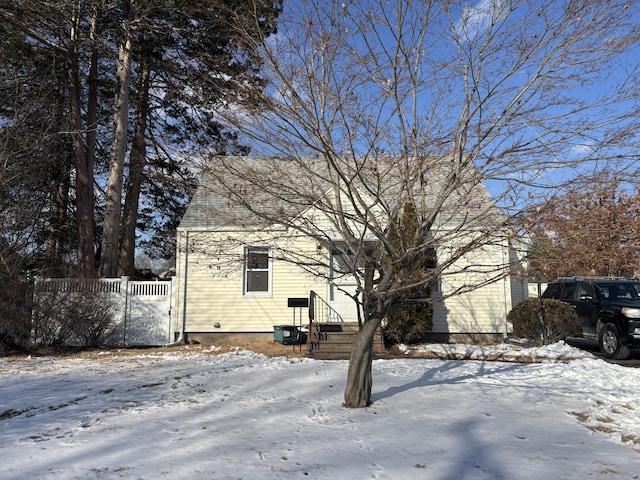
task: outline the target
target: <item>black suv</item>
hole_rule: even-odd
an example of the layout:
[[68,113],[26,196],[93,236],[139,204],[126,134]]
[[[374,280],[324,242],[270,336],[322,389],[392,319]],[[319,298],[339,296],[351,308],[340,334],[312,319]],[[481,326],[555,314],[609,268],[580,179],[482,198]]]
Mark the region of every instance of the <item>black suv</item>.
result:
[[629,357],[631,348],[640,348],[640,281],[635,281],[619,278],[579,277],[560,278],[549,284],[542,296],[546,298],[558,299],[570,304],[576,309],[582,329],[582,337],[589,339],[598,340],[601,352],[606,358],[617,359],[624,359]]

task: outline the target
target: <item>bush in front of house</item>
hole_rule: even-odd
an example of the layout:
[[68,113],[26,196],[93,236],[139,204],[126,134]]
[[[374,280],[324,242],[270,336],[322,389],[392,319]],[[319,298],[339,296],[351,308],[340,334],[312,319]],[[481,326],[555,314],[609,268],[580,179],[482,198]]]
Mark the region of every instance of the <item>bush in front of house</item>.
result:
[[580,326],[576,310],[570,305],[557,299],[545,299],[543,304],[537,299],[530,299],[518,303],[508,314],[507,320],[513,325],[513,336],[529,340],[536,345],[548,345],[564,339],[580,331]]
[[34,306],[32,325],[31,348],[75,346],[85,348],[107,346],[116,326],[116,320],[117,308],[107,294],[99,292],[85,291],[68,292],[64,291],[52,291],[39,294]]

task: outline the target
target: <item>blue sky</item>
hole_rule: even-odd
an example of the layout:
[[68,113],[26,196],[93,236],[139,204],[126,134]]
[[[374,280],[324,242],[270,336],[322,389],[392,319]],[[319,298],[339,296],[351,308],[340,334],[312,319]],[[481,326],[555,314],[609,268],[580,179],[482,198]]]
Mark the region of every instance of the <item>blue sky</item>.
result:
[[[406,46],[420,48],[421,55],[406,55],[419,63],[417,89],[413,91],[401,80],[410,70],[400,74],[398,83],[375,66],[388,55],[398,29],[397,2],[381,2],[386,9],[381,9],[375,1],[319,3],[324,12],[336,12],[333,25],[326,25],[327,15],[314,17],[305,23],[300,9],[305,1],[286,2],[278,34],[269,45],[283,44],[293,63],[286,88],[278,83],[275,98],[286,107],[296,108],[287,88],[296,89],[302,102],[309,101],[316,113],[322,104],[327,135],[346,153],[396,153],[404,147],[398,142],[401,118],[390,96],[396,87],[407,95],[402,104],[404,125],[420,133],[425,153],[444,154],[461,139],[455,134],[467,100],[475,113],[470,116],[464,150],[476,154],[478,167],[488,158],[493,162],[486,171],[494,196],[506,193],[505,179],[526,179],[541,186],[569,178],[580,169],[601,168],[605,157],[618,163],[617,168],[634,168],[638,150],[637,125],[639,48],[637,42],[616,56],[606,50],[619,41],[617,28],[633,32],[638,23],[638,2],[608,1],[601,20],[607,27],[594,29],[592,36],[584,35],[602,4],[587,2],[585,11],[562,24],[567,7],[581,2],[487,0],[450,2],[448,14],[434,6],[423,38],[412,44],[419,37],[411,27],[403,33]],[[377,53],[366,61],[345,55],[347,47],[328,60],[325,56],[339,38],[360,55],[370,47]],[[426,2],[409,2],[405,22],[421,21],[427,14]],[[291,133],[291,125],[274,120],[271,139]],[[523,87],[546,61],[546,79],[527,89]],[[365,35],[358,35],[356,18],[373,22]],[[565,28],[564,43],[574,50],[569,56],[553,33]],[[626,77],[636,78],[625,86],[634,89],[611,97],[611,92],[623,86]],[[479,141],[479,132],[490,131],[491,122],[498,122],[500,129]],[[297,125],[301,140],[313,143],[302,124]],[[371,125],[379,120],[377,139],[369,140]],[[256,148],[253,153],[282,153],[273,148]],[[464,96],[465,80],[471,81],[472,95]],[[518,104],[512,117],[507,117],[512,101]],[[336,113],[349,116],[343,123],[335,120]],[[305,41],[307,33],[313,32],[314,46]],[[383,25],[380,20],[392,20],[393,29]],[[489,47],[482,50],[478,46],[490,38]],[[566,161],[585,160],[567,167]],[[330,88],[320,92],[322,82]],[[545,10],[535,10],[547,2]],[[314,76],[316,85],[307,80]],[[356,133],[349,137],[349,127]]]

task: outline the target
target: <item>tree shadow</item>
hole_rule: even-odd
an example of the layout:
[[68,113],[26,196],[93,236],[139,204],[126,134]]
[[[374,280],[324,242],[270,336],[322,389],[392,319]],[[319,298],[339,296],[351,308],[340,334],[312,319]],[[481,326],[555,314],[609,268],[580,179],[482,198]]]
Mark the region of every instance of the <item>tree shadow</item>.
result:
[[434,380],[436,374],[442,371],[451,371],[462,366],[466,362],[460,361],[448,361],[436,367],[427,370],[420,378],[404,384],[387,388],[385,391],[374,393],[371,396],[372,403],[413,389],[435,385],[450,384],[457,384],[473,378],[477,378],[489,374],[493,375],[521,368],[520,364],[506,364],[502,367],[495,369],[485,370],[485,361],[479,362],[481,367],[478,371],[452,378]]

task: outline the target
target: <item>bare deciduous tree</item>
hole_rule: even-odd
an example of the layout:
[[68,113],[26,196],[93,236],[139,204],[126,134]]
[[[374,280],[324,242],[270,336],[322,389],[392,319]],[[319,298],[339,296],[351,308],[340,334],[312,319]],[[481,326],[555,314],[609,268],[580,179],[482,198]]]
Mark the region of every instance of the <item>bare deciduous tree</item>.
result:
[[[245,219],[261,217],[263,224],[282,225],[318,239],[352,256],[351,272],[358,280],[363,323],[352,350],[345,399],[347,407],[364,407],[370,403],[372,335],[401,291],[433,278],[411,278],[411,264],[427,249],[438,248],[440,265],[431,275],[445,274],[466,258],[466,269],[478,272],[452,294],[464,291],[505,274],[500,265],[482,265],[482,248],[506,240],[498,226],[528,208],[532,197],[593,166],[587,162],[629,161],[629,150],[636,138],[635,121],[638,67],[631,53],[638,43],[638,5],[629,1],[593,2],[522,1],[488,0],[477,3],[455,0],[368,2],[305,0],[288,5],[280,19],[278,36],[254,46],[262,55],[271,85],[262,101],[228,112],[227,118],[253,141],[255,153],[287,159],[262,169],[234,160],[212,162],[212,174]],[[420,219],[416,235],[395,245],[388,238],[406,200],[414,203]],[[488,184],[505,217],[487,203],[489,196],[477,194]],[[322,216],[291,217],[306,204]],[[320,276],[327,265],[314,269]],[[272,208],[276,202],[289,208]],[[517,220],[510,227],[515,235]]]
[[590,275],[635,277],[640,271],[640,197],[633,178],[627,178],[626,172],[614,172],[598,171],[591,177],[575,183],[553,202],[548,204],[533,218],[534,246],[531,253],[533,267],[550,280],[558,276]]

